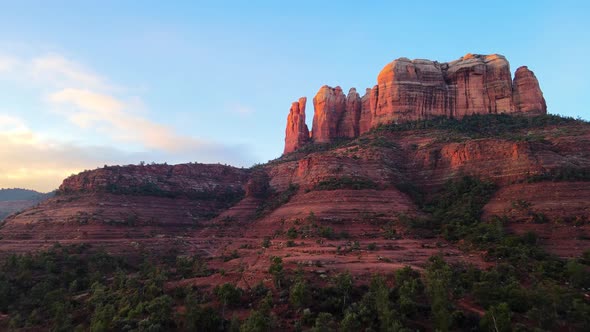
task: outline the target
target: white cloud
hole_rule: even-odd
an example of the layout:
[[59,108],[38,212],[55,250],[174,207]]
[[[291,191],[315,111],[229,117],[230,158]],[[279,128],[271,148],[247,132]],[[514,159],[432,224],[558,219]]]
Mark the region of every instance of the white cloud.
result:
[[162,150],[169,152],[176,152],[208,145],[208,143],[176,134],[172,129],[144,118],[131,111],[132,103],[127,103],[109,95],[96,93],[88,90],[74,89],[68,88],[49,95],[49,101],[55,104],[69,105],[74,107],[63,112],[71,122],[83,128],[94,128],[108,135],[117,140],[134,143],[139,143],[148,148]]
[[[243,166],[253,161],[243,146],[232,147],[176,133],[173,128],[150,119],[141,99],[135,96],[124,95],[124,91],[90,69],[58,54],[50,54],[26,59],[0,54],[0,72],[5,72],[5,76],[20,82],[27,80],[38,90],[40,100],[47,102],[53,114],[64,118],[76,128],[80,128],[91,134],[102,135],[122,144],[127,153],[118,147],[100,146],[84,146],[73,142],[65,143],[60,140],[48,138],[29,128],[23,119],[7,115],[0,111],[0,178],[0,187],[20,186],[43,190],[55,189],[64,177],[84,169],[90,169],[106,164],[129,163],[141,160],[163,162],[184,162],[189,161],[230,163]],[[241,114],[251,114],[251,109],[238,106],[234,111]],[[135,152],[128,151],[139,146],[142,148]]]
[[31,77],[35,80],[51,84],[57,87],[71,86],[103,90],[109,90],[114,89],[102,77],[81,65],[62,56],[57,54],[49,54],[41,56],[35,57],[28,61],[26,70]]

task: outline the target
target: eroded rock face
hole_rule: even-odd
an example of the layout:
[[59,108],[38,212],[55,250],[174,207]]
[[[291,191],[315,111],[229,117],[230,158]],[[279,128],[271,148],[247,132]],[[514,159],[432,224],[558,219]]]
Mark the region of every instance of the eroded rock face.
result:
[[347,96],[346,101],[345,110],[341,120],[338,126],[338,131],[337,136],[340,137],[352,138],[359,135],[359,124],[361,113],[362,103],[360,95],[357,92],[355,88],[351,88]]
[[305,112],[307,97],[301,97],[297,102],[293,102],[288,115],[285,137],[285,145],[284,152],[285,154],[296,150],[306,143],[310,140],[310,136],[308,128],[305,122],[306,120]]
[[513,85],[513,103],[518,111],[534,115],[541,114],[546,114],[547,110],[545,101],[537,79],[533,72],[529,70],[525,65],[516,69]]
[[400,58],[385,66],[378,77],[379,90],[377,107],[374,112],[373,126],[383,123],[408,121],[424,119],[437,116],[446,116],[458,118],[471,114],[510,113],[516,111],[512,102],[512,83],[509,64],[505,57],[496,54],[490,55],[478,55],[468,54],[457,61],[446,63],[440,63],[428,60],[410,60],[406,58]]
[[343,117],[346,107],[346,97],[343,93],[342,89],[338,86],[334,88],[324,85],[320,89],[313,100],[314,108],[314,112],[312,138],[314,142],[323,143],[327,143],[332,141],[332,139],[338,137],[338,125]]
[[406,58],[400,58],[385,66],[378,76],[378,90],[376,106],[373,112],[372,126],[383,123],[407,121],[425,117],[431,113],[438,115],[452,115],[444,113],[450,111],[449,103],[446,96],[448,89],[445,83],[440,64],[426,60],[416,60],[412,61]]
[[[323,143],[331,142],[338,138],[349,138],[358,136],[381,124],[407,122],[441,116],[461,118],[467,115],[482,114],[517,113],[534,115],[546,114],[546,105],[536,77],[528,68],[522,67],[517,70],[513,84],[509,64],[505,57],[497,54],[487,55],[468,54],[447,64],[429,60],[400,58],[386,65],[377,77],[377,85],[371,89],[367,89],[362,99],[353,87],[346,97],[340,87],[323,86],[314,98],[314,114],[312,136],[312,142]],[[297,148],[291,142],[287,150],[292,151]]]

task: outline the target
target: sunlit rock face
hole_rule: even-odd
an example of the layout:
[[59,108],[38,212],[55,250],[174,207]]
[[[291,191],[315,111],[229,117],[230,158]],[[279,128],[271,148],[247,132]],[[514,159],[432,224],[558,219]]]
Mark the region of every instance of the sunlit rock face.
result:
[[359,125],[361,113],[362,103],[361,97],[358,93],[355,88],[351,88],[346,98],[345,110],[340,121],[339,121],[337,129],[337,137],[343,137],[350,138],[355,137],[359,135]]
[[[400,58],[389,63],[382,69],[377,78],[377,85],[367,90],[362,98],[353,87],[346,96],[340,87],[333,88],[326,85],[320,88],[313,100],[314,114],[311,141],[318,143],[328,143],[340,138],[350,138],[358,136],[381,124],[406,122],[442,116],[461,118],[467,115],[480,114],[520,113],[533,115],[546,114],[547,110],[544,98],[534,73],[526,67],[517,69],[513,83],[509,63],[504,56],[496,54],[489,55],[467,54],[459,59],[446,63],[421,59],[412,60],[405,58]],[[296,137],[304,137],[304,131],[297,131],[302,134],[294,135],[294,124],[290,114],[287,129],[285,152],[292,152],[307,141]]]
[[447,63],[443,63],[427,60],[410,60],[406,58],[400,58],[385,66],[378,76],[378,90],[377,105],[374,111],[373,126],[383,123],[419,120],[437,116],[444,116],[460,118],[466,115],[481,114],[513,113],[519,110],[513,105],[513,88],[509,64],[505,57],[496,54],[490,55],[478,55],[468,54],[458,60]]
[[313,99],[314,109],[314,114],[312,132],[312,138],[314,142],[322,143],[326,143],[331,141],[338,136],[338,129],[339,123],[344,116],[346,108],[346,97],[339,86],[332,88],[324,84]]
[[305,111],[307,99],[306,97],[302,97],[297,102],[293,102],[288,115],[287,122],[284,153],[289,153],[299,148],[310,140],[310,135],[305,121],[306,121]]

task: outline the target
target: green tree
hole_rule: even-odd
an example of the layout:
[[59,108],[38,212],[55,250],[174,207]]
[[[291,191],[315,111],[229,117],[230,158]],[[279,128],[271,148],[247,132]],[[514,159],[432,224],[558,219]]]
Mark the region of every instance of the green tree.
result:
[[214,290],[215,295],[217,296],[222,303],[223,307],[222,308],[222,316],[225,316],[225,308],[229,305],[233,305],[239,303],[240,298],[242,294],[242,290],[230,283],[224,283],[223,285],[217,286]]
[[314,332],[327,332],[334,331],[334,322],[332,314],[324,312],[320,312],[315,320],[315,324],[311,331]]
[[398,332],[402,327],[399,321],[396,313],[392,306],[390,299],[390,290],[382,276],[377,275],[372,278],[370,286],[370,292],[375,302],[375,307],[380,325],[380,330],[386,332]]
[[209,307],[202,307],[197,304],[193,302],[189,304],[188,303],[185,315],[185,323],[187,330],[192,331],[214,331],[218,330],[223,321],[219,314],[213,308]]
[[341,322],[340,323],[340,330],[344,332],[357,332],[361,330],[361,324],[360,317],[355,313],[351,311],[347,311],[344,316]]
[[484,316],[480,322],[480,326],[484,331],[499,332],[508,332],[512,331],[511,326],[511,321],[512,313],[507,303],[501,303],[495,306],[491,306],[486,312]]
[[426,271],[426,289],[431,301],[431,309],[435,328],[441,331],[448,331],[451,324],[450,305],[449,292],[452,272],[449,266],[439,255],[430,257]]
[[290,239],[296,239],[298,236],[298,232],[294,227],[290,227],[287,232],[287,237]]
[[343,313],[346,306],[347,300],[349,297],[353,287],[353,280],[351,275],[349,271],[347,271],[337,275],[335,279],[336,288],[342,297],[342,309]]
[[148,303],[146,307],[146,311],[149,315],[149,319],[153,325],[158,325],[164,327],[170,325],[172,321],[173,301],[171,297],[167,295],[163,295],[155,298]]
[[302,278],[300,278],[291,286],[289,298],[292,305],[297,308],[301,308],[308,305],[311,299],[311,294],[308,286],[306,281]]
[[582,288],[590,288],[590,273],[587,272],[587,267],[579,263],[575,260],[572,259],[567,262],[566,267],[566,272],[568,276],[570,281],[575,287]]
[[269,268],[269,272],[273,277],[274,282],[276,286],[276,287],[281,288],[281,282],[283,281],[284,277],[283,262],[282,258],[277,256],[273,256],[272,258],[271,256],[271,264]]
[[95,309],[91,319],[90,330],[92,332],[104,332],[113,330],[112,323],[112,319],[115,315],[115,307],[111,304],[99,305],[96,309]]
[[423,287],[419,277],[419,273],[408,266],[396,271],[395,275],[396,287],[399,297],[398,302],[400,311],[404,316],[409,317],[416,313],[417,309],[417,305],[416,298],[422,293]]
[[274,316],[265,313],[259,310],[253,310],[248,318],[244,322],[241,326],[240,329],[241,332],[269,332],[274,330],[276,326],[276,321],[274,320]]

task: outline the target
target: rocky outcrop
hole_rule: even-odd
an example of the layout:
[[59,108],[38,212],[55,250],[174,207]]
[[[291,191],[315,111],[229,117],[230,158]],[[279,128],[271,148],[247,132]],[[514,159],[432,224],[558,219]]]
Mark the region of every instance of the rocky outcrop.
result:
[[284,152],[285,154],[296,150],[305,144],[310,140],[310,136],[308,128],[306,124],[306,118],[305,113],[307,98],[302,96],[297,102],[293,102],[288,115],[285,137],[285,145]]
[[[517,113],[535,115],[546,113],[546,104],[535,75],[525,67],[518,68],[513,84],[509,64],[505,57],[497,54],[487,55],[468,54],[457,60],[446,63],[428,60],[400,58],[386,65],[377,77],[377,85],[371,89],[367,89],[362,99],[353,87],[346,97],[340,87],[323,86],[314,98],[314,115],[311,141],[318,143],[328,143],[340,138],[356,137],[379,125],[392,122],[397,123],[426,119],[441,116],[461,118],[467,115],[482,114]],[[291,142],[285,148],[286,153],[297,149]],[[293,122],[288,122],[287,138],[292,137],[289,129]]]
[[513,103],[518,111],[536,115],[537,114],[545,114],[547,107],[537,79],[533,72],[529,70],[525,65],[516,69],[513,85]]

